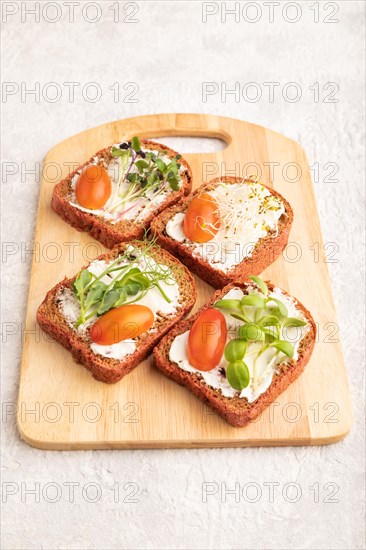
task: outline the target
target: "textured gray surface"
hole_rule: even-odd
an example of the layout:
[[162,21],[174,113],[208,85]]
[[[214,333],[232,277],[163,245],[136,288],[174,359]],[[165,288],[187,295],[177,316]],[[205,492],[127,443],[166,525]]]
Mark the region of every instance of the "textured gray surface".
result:
[[[67,7],[60,1],[61,19],[56,23],[33,23],[30,15],[22,24],[20,11],[3,24],[2,53],[3,81],[31,86],[56,81],[64,92],[59,102],[52,103],[41,98],[37,103],[29,95],[23,103],[18,92],[3,104],[3,160],[34,167],[54,144],[81,130],[115,119],[141,114],[163,112],[209,112],[239,118],[265,125],[299,141],[307,152],[311,165],[317,162],[321,168],[315,186],[325,242],[337,243],[336,263],[329,264],[355,412],[354,427],[347,439],[331,447],[309,448],[137,451],[39,452],[20,441],[13,416],[3,420],[2,459],[3,489],[17,494],[3,496],[3,548],[141,549],[180,548],[364,548],[364,365],[361,342],[363,335],[363,186],[364,172],[363,97],[364,83],[362,42],[364,2],[337,2],[339,23],[323,23],[333,9],[320,4],[320,22],[315,24],[310,2],[299,2],[303,11],[298,23],[286,22],[280,8],[271,24],[268,20],[268,8],[258,1],[263,17],[256,23],[228,21],[222,24],[219,13],[203,24],[201,2],[141,2],[136,17],[140,23],[113,22],[112,2],[100,2],[102,17],[96,24],[85,22],[76,6],[74,23],[68,22]],[[32,243],[38,196],[38,178],[18,174],[2,179],[3,242]],[[24,320],[31,257],[16,253],[3,264],[3,323],[20,323]],[[235,82],[280,82],[279,91],[289,82],[295,82],[302,88],[302,99],[292,104],[276,92],[274,103],[268,101],[268,88],[263,88],[263,99],[253,103],[228,96],[224,103],[217,94],[202,103],[202,82],[215,82],[232,87]],[[20,333],[7,337],[3,347],[2,388],[4,402],[16,401],[21,347]],[[65,81],[82,83],[97,82],[102,90],[102,99],[95,103],[86,102],[77,91],[74,102],[68,101]],[[115,102],[109,86],[118,81],[121,85],[133,81],[138,84],[137,103]],[[321,90],[328,81],[339,85],[336,103],[315,102],[310,86],[319,81]],[[333,184],[323,180],[331,171],[324,165],[335,162],[340,167]],[[135,486],[125,486],[128,482],[138,484],[137,502],[124,502]],[[222,493],[221,484],[241,490],[240,498]],[[211,482],[209,489],[219,491],[203,502],[203,483]],[[86,484],[96,482],[102,493],[98,502],[92,503],[95,487]],[[33,488],[39,482],[40,500],[24,491]],[[119,482],[121,490],[117,503],[110,487]],[[74,499],[70,498],[67,483],[76,482]],[[273,499],[270,495],[269,483],[275,482]],[[51,504],[57,488],[60,499]],[[47,18],[56,17],[50,8]],[[314,495],[319,483],[319,499]]]

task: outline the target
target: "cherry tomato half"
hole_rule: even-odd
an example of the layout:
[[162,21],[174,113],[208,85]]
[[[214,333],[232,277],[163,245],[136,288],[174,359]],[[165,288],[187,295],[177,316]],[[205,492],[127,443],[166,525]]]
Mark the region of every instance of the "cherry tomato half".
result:
[[219,364],[224,352],[227,338],[227,327],[224,315],[219,311],[213,308],[202,311],[191,327],[188,340],[188,355],[189,363],[198,370],[205,371],[210,371]]
[[102,166],[90,165],[83,170],[76,184],[75,193],[77,201],[82,207],[90,209],[98,209],[104,206],[110,197],[112,188],[111,185],[111,179],[107,172]]
[[192,241],[202,243],[212,240],[218,231],[219,225],[218,205],[208,193],[204,193],[194,198],[189,204],[184,218],[183,229],[186,236]]
[[111,345],[127,339],[132,339],[147,331],[152,325],[154,321],[154,315],[151,309],[142,305],[131,304],[118,307],[111,310],[98,319],[91,328],[90,335],[93,342],[102,345]]

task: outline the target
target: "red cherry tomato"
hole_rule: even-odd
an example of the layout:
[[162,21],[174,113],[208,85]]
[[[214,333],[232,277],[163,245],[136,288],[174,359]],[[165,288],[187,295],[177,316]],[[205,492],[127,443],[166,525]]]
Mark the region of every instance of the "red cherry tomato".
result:
[[227,338],[227,327],[224,315],[219,311],[215,309],[207,309],[202,311],[191,327],[188,340],[188,355],[189,363],[198,370],[205,371],[210,371],[219,364],[224,352]]
[[90,333],[91,338],[94,343],[102,345],[111,345],[124,340],[134,338],[147,331],[152,325],[154,321],[154,315],[150,308],[142,305],[131,304],[118,307],[111,310],[99,318],[92,327]]
[[106,170],[100,166],[90,165],[83,170],[76,184],[75,191],[76,199],[80,206],[89,209],[98,209],[104,206],[110,197],[112,188],[111,185],[111,180]]
[[218,231],[219,225],[218,205],[207,192],[202,194],[197,196],[189,203],[185,216],[183,224],[183,229],[186,236],[192,241],[202,243],[212,240]]

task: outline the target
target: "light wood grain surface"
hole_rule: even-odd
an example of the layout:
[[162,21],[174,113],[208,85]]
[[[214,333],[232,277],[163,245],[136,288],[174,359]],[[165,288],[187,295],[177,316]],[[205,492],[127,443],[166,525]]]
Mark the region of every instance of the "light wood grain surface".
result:
[[[265,128],[237,120],[210,115],[167,114],[145,116],[112,122],[83,132],[60,143],[47,154],[44,164],[35,237],[36,251],[33,260],[29,293],[19,393],[18,426],[22,438],[31,445],[46,449],[204,447],[303,445],[332,443],[344,438],[351,426],[351,406],[347,376],[344,364],[316,204],[308,163],[304,151],[297,143]],[[311,311],[318,326],[318,340],[312,358],[303,375],[267,409],[259,420],[244,428],[233,428],[200,402],[185,389],[164,377],[153,367],[151,358],[141,364],[118,384],[108,385],[95,381],[83,367],[73,362],[71,354],[44,334],[36,325],[36,312],[47,291],[65,276],[71,276],[98,254],[103,252],[103,247],[84,233],[79,233],[59,218],[50,207],[52,190],[55,183],[69,172],[71,163],[79,164],[101,148],[125,139],[133,135],[149,138],[168,136],[201,136],[222,138],[228,145],[224,150],[208,154],[184,154],[193,169],[194,188],[210,179],[224,174],[245,175],[261,172],[261,181],[270,185],[286,197],[293,207],[295,218],[287,250],[263,275],[298,298]],[[196,307],[203,305],[213,289],[196,277],[199,295]]]

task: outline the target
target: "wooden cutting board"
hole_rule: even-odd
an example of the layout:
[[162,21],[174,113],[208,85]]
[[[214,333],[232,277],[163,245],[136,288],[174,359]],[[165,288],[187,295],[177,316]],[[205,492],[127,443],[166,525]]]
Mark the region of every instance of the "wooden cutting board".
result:
[[[346,435],[351,425],[351,403],[326,261],[337,259],[332,247],[324,248],[309,167],[304,151],[297,143],[268,129],[242,121],[210,115],[180,114],[144,116],[113,122],[85,131],[58,144],[46,156],[40,193],[35,240],[36,251],[32,268],[27,313],[18,407],[18,424],[21,436],[28,444],[45,449],[207,447],[262,446],[326,444],[338,441]],[[201,136],[222,138],[228,147],[216,153],[185,155],[193,170],[194,187],[222,174],[247,175],[260,172],[262,183],[268,183],[285,196],[293,207],[295,217],[287,252],[262,274],[298,298],[313,314],[318,326],[319,335],[312,358],[303,375],[254,423],[244,428],[233,428],[199,401],[184,388],[167,379],[153,367],[151,358],[140,365],[119,383],[108,385],[95,381],[85,368],[73,362],[71,354],[46,336],[36,324],[36,311],[47,291],[65,276],[70,277],[95,256],[103,251],[103,247],[84,233],[79,233],[59,218],[52,210],[50,204],[53,185],[70,171],[70,163],[80,164],[98,150],[134,135],[147,138],[170,136]],[[196,277],[198,289],[197,308],[210,297],[213,289]]]

